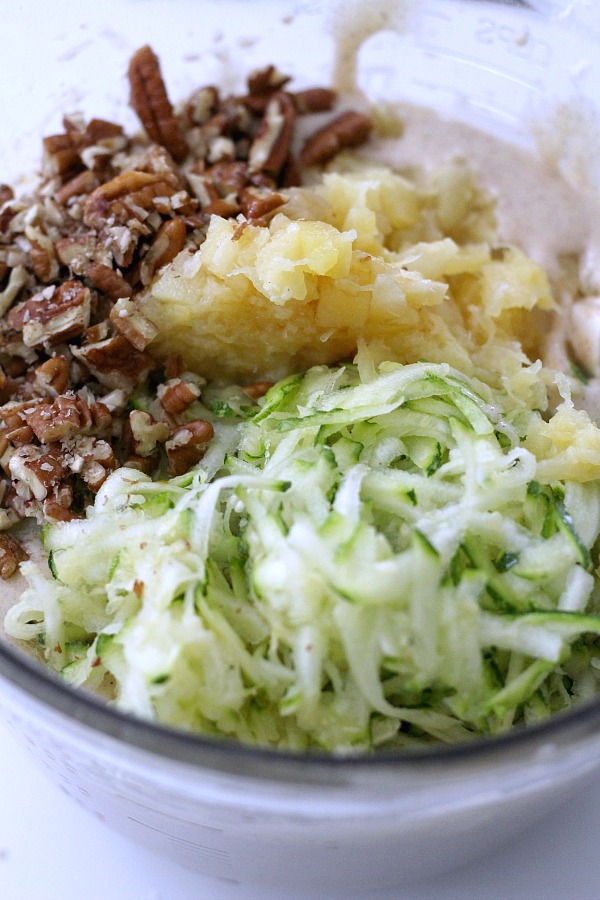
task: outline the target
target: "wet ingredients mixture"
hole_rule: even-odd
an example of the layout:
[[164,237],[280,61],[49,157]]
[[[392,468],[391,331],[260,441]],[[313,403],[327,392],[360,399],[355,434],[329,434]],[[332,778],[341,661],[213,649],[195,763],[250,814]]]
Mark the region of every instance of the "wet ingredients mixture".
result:
[[[600,528],[600,430],[596,424],[600,342],[594,342],[597,301],[593,259],[599,230],[595,203],[516,150],[421,110],[337,106],[336,93],[324,86],[298,90],[272,65],[250,74],[245,93],[230,97],[207,85],[175,109],[168,98],[156,55],[144,46],[129,63],[131,98],[145,133],[130,137],[114,122],[66,117],[63,133],[45,138],[42,174],[35,194],[23,198],[0,186],[0,463],[2,467],[0,569],[7,594],[20,594],[4,620],[7,634],[32,646],[72,685],[105,691],[121,709],[174,726],[262,745],[352,753],[468,739],[532,722],[597,694],[599,614],[597,569]],[[27,559],[39,538],[20,540],[26,522],[36,523],[48,566]],[[568,226],[559,234],[531,228],[560,208]]]

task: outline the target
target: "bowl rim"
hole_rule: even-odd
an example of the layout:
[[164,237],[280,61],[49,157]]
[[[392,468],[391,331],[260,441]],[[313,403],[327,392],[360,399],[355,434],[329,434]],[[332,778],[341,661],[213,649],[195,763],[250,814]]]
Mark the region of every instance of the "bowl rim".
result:
[[[442,764],[453,767],[492,760],[500,756],[507,758],[519,752],[531,755],[538,755],[541,745],[563,743],[573,746],[578,738],[585,739],[600,735],[600,696],[525,726],[517,725],[499,734],[451,744],[433,744],[421,747],[398,750],[338,754],[316,749],[300,751],[251,745],[232,738],[212,736],[168,726],[124,712],[90,691],[72,686],[61,680],[59,675],[14,646],[0,642],[0,701],[3,681],[7,681],[20,693],[28,695],[55,714],[131,748],[148,752],[165,760],[186,764],[198,769],[207,769],[272,779],[300,776],[323,769],[330,774],[361,770],[420,769]],[[27,713],[23,706],[22,719]]]

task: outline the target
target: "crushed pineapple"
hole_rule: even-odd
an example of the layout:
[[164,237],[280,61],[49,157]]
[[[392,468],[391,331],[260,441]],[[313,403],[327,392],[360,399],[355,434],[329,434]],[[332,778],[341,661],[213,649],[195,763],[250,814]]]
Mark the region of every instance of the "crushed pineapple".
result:
[[159,331],[150,349],[160,359],[177,352],[189,368],[208,378],[242,382],[275,379],[315,364],[331,364],[354,354],[359,340],[378,344],[389,358],[408,363],[421,359],[448,362],[468,373],[503,379],[519,378],[528,360],[520,343],[524,327],[519,314],[551,309],[552,294],[545,272],[517,249],[494,247],[493,203],[475,185],[467,169],[460,162],[437,173],[429,184],[417,184],[385,167],[361,163],[346,156],[314,186],[290,190],[287,203],[268,225],[243,224],[213,216],[204,245],[194,253],[183,251],[156,279],[142,300],[143,310]]

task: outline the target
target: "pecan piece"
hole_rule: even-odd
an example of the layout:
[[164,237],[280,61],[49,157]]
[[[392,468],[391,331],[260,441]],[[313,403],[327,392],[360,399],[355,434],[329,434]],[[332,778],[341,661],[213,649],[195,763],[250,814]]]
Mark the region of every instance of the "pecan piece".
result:
[[373,129],[373,122],[367,115],[350,110],[341,114],[311,136],[305,143],[300,155],[300,159],[303,166],[311,166],[325,163],[345,147],[357,146],[367,141]]
[[129,392],[146,377],[155,366],[155,362],[148,354],[138,350],[123,335],[119,334],[105,340],[95,343],[72,349],[73,354],[84,364],[101,384],[113,389],[120,389]]
[[242,389],[249,397],[256,400],[264,396],[268,391],[273,386],[274,382],[264,381],[244,386]]
[[59,265],[56,256],[54,245],[50,238],[40,228],[29,225],[25,230],[25,235],[30,243],[30,257],[32,266],[35,274],[40,281],[47,283],[53,281],[58,277],[59,271]]
[[55,198],[58,203],[64,206],[71,198],[84,194],[88,194],[98,186],[98,179],[92,170],[85,170],[74,177],[61,186],[55,194]]
[[145,458],[153,454],[156,450],[158,443],[164,443],[170,435],[170,429],[168,423],[156,421],[148,412],[140,410],[133,410],[129,416],[129,423],[134,451],[134,455]]
[[100,263],[90,266],[87,272],[87,276],[97,289],[113,300],[132,297],[133,289],[129,283],[116,271],[109,266]]
[[93,118],[86,125],[84,131],[87,145],[93,145],[123,135],[123,127],[116,123],[110,121],[97,118]]
[[0,182],[0,207],[6,203],[14,198],[14,192],[12,188],[8,185]]
[[164,446],[167,452],[170,475],[181,475],[186,473],[201,460],[214,433],[213,426],[206,420],[198,419],[184,424],[173,429],[169,439]]
[[240,193],[240,207],[243,214],[250,220],[262,219],[283,205],[286,201],[283,196],[275,192],[267,190],[261,190],[254,188],[244,188]]
[[141,264],[140,271],[140,277],[143,285],[150,284],[156,272],[169,263],[184,249],[187,231],[185,223],[180,216],[162,223],[148,251]]
[[247,83],[249,94],[258,94],[271,93],[281,90],[292,78],[280,72],[273,64],[262,68],[253,70],[247,77]]
[[186,104],[185,113],[187,119],[190,125],[201,125],[208,121],[214,114],[219,103],[219,94],[218,90],[215,86],[209,85],[199,89],[192,94]]
[[159,385],[157,391],[157,395],[164,410],[171,415],[178,415],[185,411],[200,395],[200,389],[196,384],[187,382],[180,378],[176,378],[169,380],[165,385]]
[[44,157],[44,170],[50,175],[56,175],[63,176],[78,169],[83,169],[83,164],[79,154],[86,144],[86,138],[84,133],[74,129],[63,134],[47,136],[43,139]]
[[132,170],[122,173],[94,190],[87,198],[84,207],[83,219],[87,226],[100,232],[107,226],[126,225],[136,220],[140,223],[155,209],[166,215],[172,215],[175,211],[183,215],[194,213],[197,203],[168,175]]
[[59,484],[66,471],[64,456],[61,447],[57,444],[43,447],[28,445],[18,448],[11,457],[9,463],[9,469],[19,493],[21,488],[27,496],[32,495],[36,500],[41,501],[45,499],[52,488]]
[[84,437],[77,440],[71,450],[66,456],[66,464],[71,471],[82,479],[94,493],[98,491],[110,473],[116,468],[117,464],[112,448],[107,441],[93,437]]
[[16,571],[20,563],[28,559],[28,555],[21,545],[14,538],[7,534],[3,533],[0,536],[0,578],[5,580],[11,577]]
[[80,277],[86,275],[91,261],[104,263],[110,261],[110,256],[104,245],[91,232],[77,237],[67,237],[59,238],[55,244],[56,253],[60,262],[69,267],[73,273]]
[[28,347],[41,347],[45,342],[51,345],[70,340],[83,334],[89,324],[91,309],[91,297],[89,289],[78,280],[69,280],[64,282],[55,289],[51,288],[36,295],[26,301],[22,317],[23,342]]
[[0,317],[3,317],[8,311],[18,295],[27,282],[27,274],[24,266],[19,265],[11,270],[8,281],[3,291],[0,291]]
[[319,87],[314,87],[295,92],[291,95],[294,103],[299,114],[304,114],[327,111],[331,110],[337,99],[337,95],[335,91],[327,88]]
[[177,162],[182,162],[187,155],[187,148],[180,125],[174,114],[172,106],[169,100],[161,73],[158,59],[150,47],[146,45],[138,50],[131,59],[128,72],[131,91],[131,103],[151,140],[165,147]]
[[117,301],[110,314],[110,321],[115,329],[121,333],[138,351],[143,351],[158,334],[158,330],[142,313],[136,303],[126,298],[123,298]]
[[75,513],[58,501],[50,498],[43,501],[43,507],[44,518],[49,521],[58,522],[62,522],[71,521],[77,517]]
[[250,148],[248,159],[250,170],[254,172],[258,171],[265,172],[275,177],[281,172],[289,155],[293,134],[296,116],[295,105],[289,96],[282,92],[276,94],[270,99],[255,138]]
[[56,396],[63,393],[67,388],[69,381],[69,363],[63,356],[55,356],[50,358],[36,368],[34,382],[37,388],[45,394]]
[[26,422],[40,442],[46,444],[61,440],[80,431],[87,423],[82,418],[80,406],[72,393],[57,397],[53,403],[47,402],[38,403],[31,411],[25,413]]

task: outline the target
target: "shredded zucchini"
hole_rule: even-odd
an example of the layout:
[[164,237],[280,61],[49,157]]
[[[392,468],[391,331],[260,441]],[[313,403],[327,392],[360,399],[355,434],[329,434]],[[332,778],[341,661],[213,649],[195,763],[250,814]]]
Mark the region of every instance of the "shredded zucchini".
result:
[[86,519],[48,526],[43,536],[52,572],[43,575],[31,562],[22,566],[31,586],[6,619],[7,630],[17,638],[42,641],[49,661],[72,684],[96,687],[108,673],[116,683],[115,703],[123,710],[177,727],[263,745],[344,753],[452,741],[495,733],[565,708],[597,692],[600,657],[596,543],[600,532],[600,480],[546,482],[543,465],[528,445],[528,433],[545,428],[541,415],[511,391],[466,377],[446,364],[374,364],[364,347],[355,364],[315,368],[276,384],[259,404],[223,415],[218,390],[214,391],[215,439],[205,460],[191,474],[158,483],[129,468],[118,470],[106,481]]

